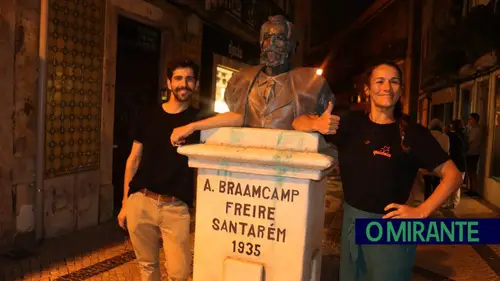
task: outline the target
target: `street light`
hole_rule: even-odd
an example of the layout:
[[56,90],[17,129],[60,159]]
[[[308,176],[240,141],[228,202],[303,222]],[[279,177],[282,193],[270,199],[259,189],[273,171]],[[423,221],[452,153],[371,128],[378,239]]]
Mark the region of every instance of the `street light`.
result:
[[319,68],[316,70],[316,75],[322,75],[323,71],[323,69]]

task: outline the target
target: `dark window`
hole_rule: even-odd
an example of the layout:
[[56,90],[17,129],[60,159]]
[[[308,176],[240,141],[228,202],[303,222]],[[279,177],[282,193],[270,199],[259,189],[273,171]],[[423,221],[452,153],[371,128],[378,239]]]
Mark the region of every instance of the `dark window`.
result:
[[471,89],[469,88],[462,88],[461,93],[461,118],[465,125],[467,122],[468,116],[471,112]]

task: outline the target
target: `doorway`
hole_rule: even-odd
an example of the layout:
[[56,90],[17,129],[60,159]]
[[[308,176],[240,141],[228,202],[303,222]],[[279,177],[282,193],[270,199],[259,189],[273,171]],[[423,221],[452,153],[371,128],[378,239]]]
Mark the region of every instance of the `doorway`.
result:
[[123,196],[124,174],[127,159],[133,142],[132,131],[139,109],[145,106],[157,104],[161,101],[159,85],[161,46],[161,31],[133,20],[120,16],[118,20],[117,52],[115,94],[113,164],[114,208],[115,213],[120,211]]
[[463,123],[467,124],[468,117],[471,112],[472,96],[472,88],[473,84],[468,83],[470,84],[461,87],[460,92],[460,117]]
[[432,105],[431,116],[431,120],[436,119],[440,120],[445,127],[449,126],[451,124],[453,117],[453,102],[447,102],[449,103],[438,104]]

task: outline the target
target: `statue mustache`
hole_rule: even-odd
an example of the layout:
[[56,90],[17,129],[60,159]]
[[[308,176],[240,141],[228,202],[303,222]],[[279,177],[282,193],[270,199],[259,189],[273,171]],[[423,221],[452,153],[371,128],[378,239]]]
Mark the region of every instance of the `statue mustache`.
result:
[[270,47],[265,49],[261,52],[264,54],[271,53],[271,52],[278,53],[282,53],[283,51],[283,50],[277,47]]

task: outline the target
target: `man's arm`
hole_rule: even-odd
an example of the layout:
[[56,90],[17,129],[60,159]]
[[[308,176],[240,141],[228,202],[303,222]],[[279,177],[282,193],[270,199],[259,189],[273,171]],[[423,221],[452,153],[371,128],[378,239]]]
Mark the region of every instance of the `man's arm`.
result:
[[126,165],[124,179],[124,186],[123,188],[124,192],[122,202],[122,207],[118,216],[118,222],[120,226],[124,229],[126,229],[125,223],[126,221],[126,206],[128,197],[129,189],[130,189],[129,185],[132,179],[136,173],[140,163],[142,156],[143,147],[140,142],[134,141],[132,147],[131,152],[126,162]]
[[187,125],[180,127],[174,129],[171,136],[171,143],[175,146],[184,143],[186,138],[193,133],[197,131],[223,127],[241,127],[243,124],[243,117],[241,114],[233,112],[225,112],[227,113],[222,113],[209,118],[204,119],[199,121],[193,122]]
[[124,179],[124,193],[122,203],[124,206],[128,197],[129,189],[129,185],[132,179],[136,173],[140,162],[142,157],[142,153],[143,147],[141,143],[136,141],[134,141],[131,150],[131,152],[126,162],[126,165]]
[[193,131],[210,129],[222,127],[241,127],[243,124],[243,117],[241,114],[233,112],[228,112],[224,113],[218,114],[212,117],[208,118],[188,124],[191,127]]

